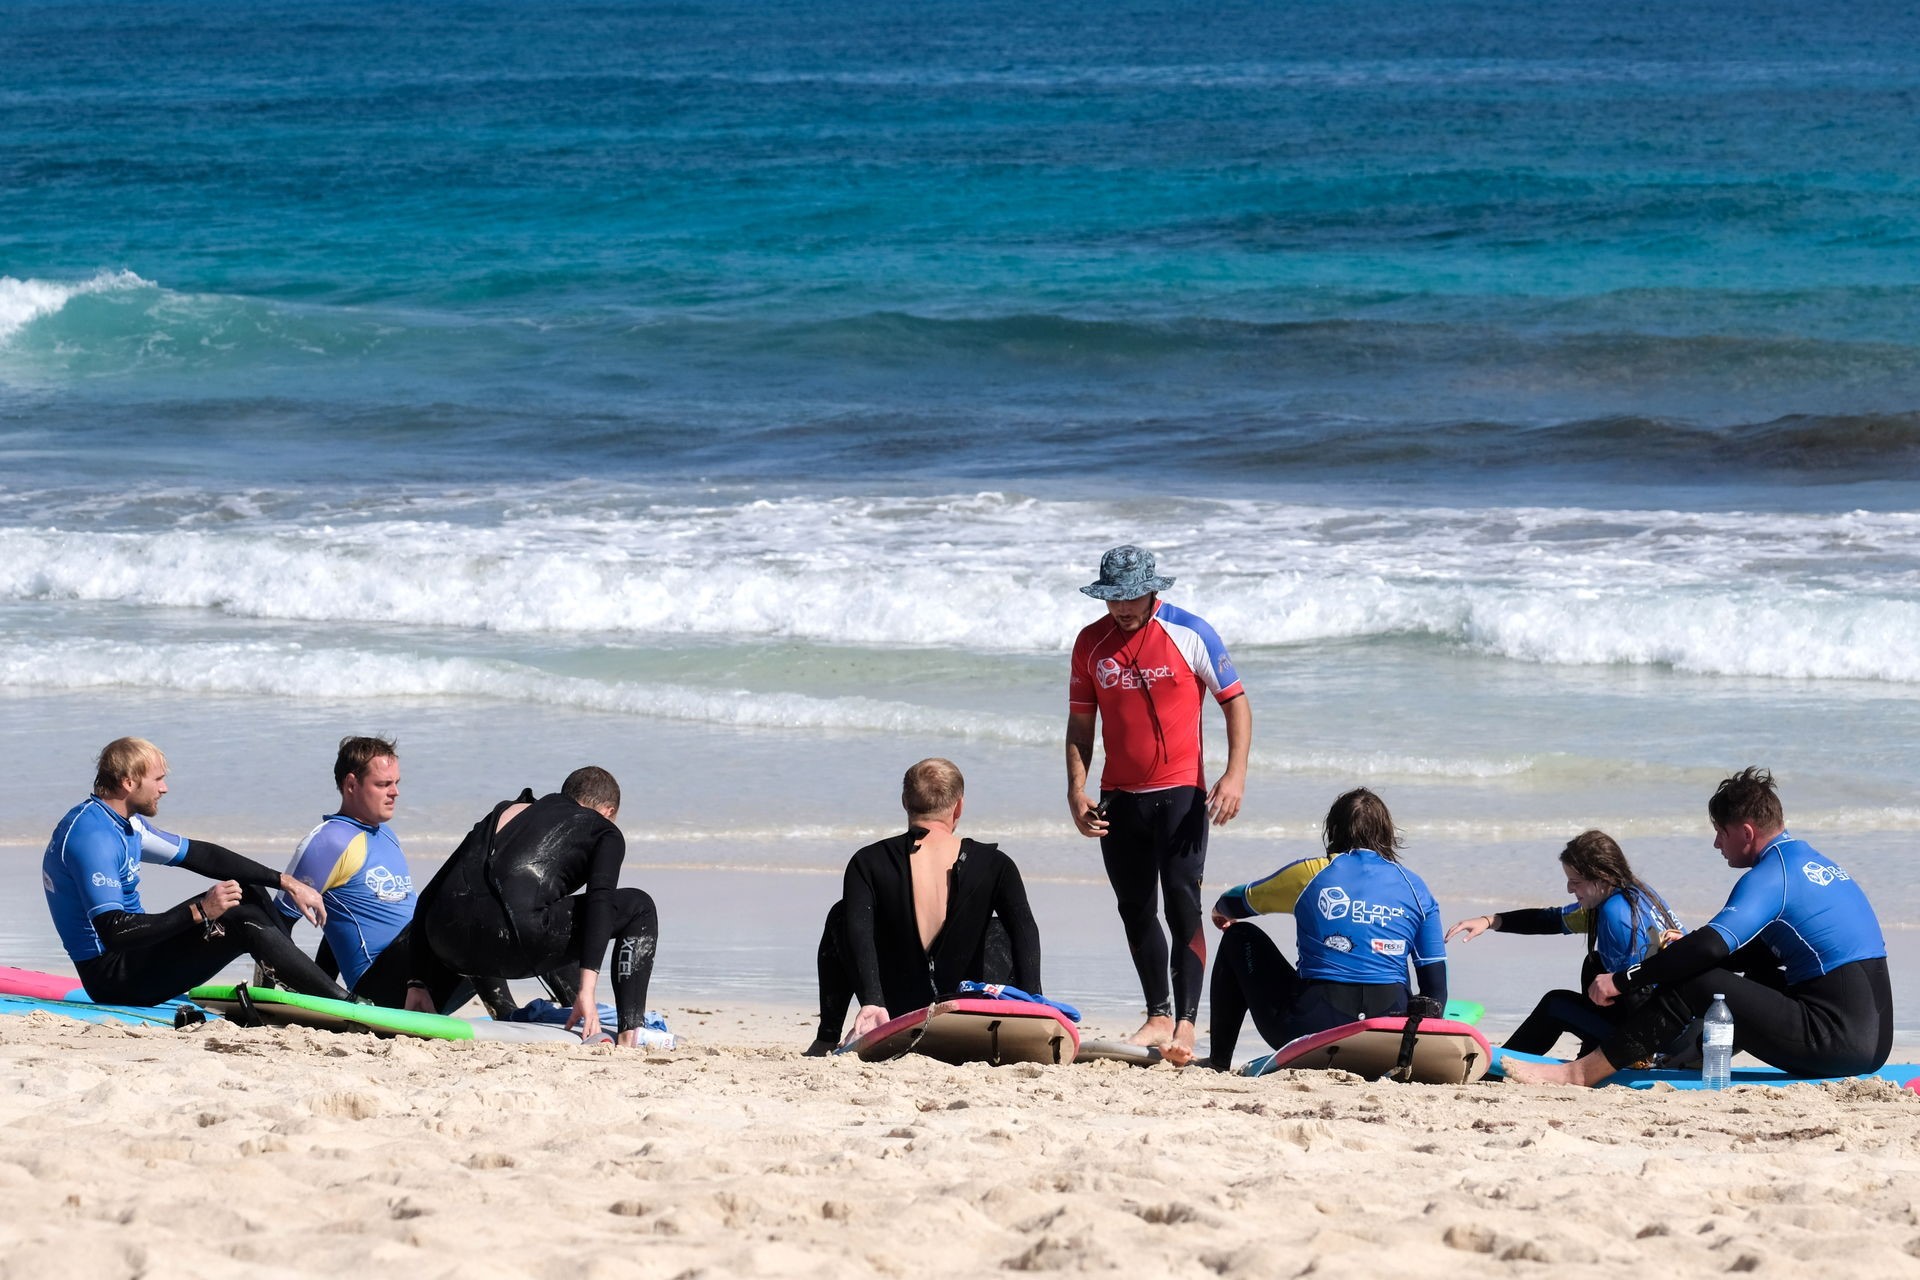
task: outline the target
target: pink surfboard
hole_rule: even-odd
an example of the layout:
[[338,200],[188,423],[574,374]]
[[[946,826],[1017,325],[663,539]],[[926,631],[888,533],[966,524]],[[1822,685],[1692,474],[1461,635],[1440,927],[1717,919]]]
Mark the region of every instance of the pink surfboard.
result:
[[52,975],[44,973],[0,966],[0,995],[24,996],[35,999],[75,1001],[87,1001],[88,997],[77,977]]
[[962,998],[938,1003],[893,1019],[839,1050],[867,1061],[878,1061],[915,1053],[953,1064],[983,1062],[993,1065],[1021,1062],[1052,1064],[1073,1062],[1080,1046],[1078,1033],[1070,1018],[1049,1006],[1021,1001]]
[[[1366,1019],[1295,1039],[1272,1054],[1251,1060],[1239,1069],[1239,1075],[1257,1076],[1288,1069],[1343,1069],[1373,1080],[1385,1076],[1419,1083],[1452,1084],[1476,1082],[1486,1074],[1492,1058],[1491,1048],[1479,1031],[1470,1025],[1438,1019],[1421,1019],[1408,1041],[1408,1017],[1402,1015]],[[1408,1056],[1405,1071],[1401,1070],[1402,1055]]]

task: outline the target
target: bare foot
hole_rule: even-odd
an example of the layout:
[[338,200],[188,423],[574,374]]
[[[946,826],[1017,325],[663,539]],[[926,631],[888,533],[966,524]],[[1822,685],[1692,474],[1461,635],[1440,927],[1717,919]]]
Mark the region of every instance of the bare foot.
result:
[[1174,1039],[1175,1025],[1171,1016],[1149,1016],[1140,1029],[1129,1038],[1129,1043],[1139,1045],[1164,1049]]
[[1195,1060],[1196,1027],[1192,1021],[1183,1020],[1178,1023],[1172,1038],[1160,1046],[1163,1059],[1177,1066],[1186,1066]]
[[1537,1085],[1568,1085],[1592,1087],[1613,1073],[1613,1069],[1603,1056],[1596,1052],[1567,1063],[1540,1063],[1502,1058],[1501,1070],[1506,1079],[1522,1084]]

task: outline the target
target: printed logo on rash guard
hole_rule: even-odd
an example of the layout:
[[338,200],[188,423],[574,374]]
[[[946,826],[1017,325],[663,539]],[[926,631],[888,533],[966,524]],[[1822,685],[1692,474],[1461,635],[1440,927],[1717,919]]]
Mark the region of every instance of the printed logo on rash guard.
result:
[[1317,901],[1319,913],[1327,920],[1337,920],[1347,916],[1351,905],[1349,896],[1345,890],[1337,886],[1321,889]]
[[91,883],[96,887],[117,887],[121,885],[121,881],[117,878],[109,876],[103,872],[95,871],[91,876]]
[[1831,884],[1836,880],[1850,880],[1848,873],[1836,866],[1830,866],[1815,862],[1809,861],[1802,868],[1803,873],[1813,884],[1824,887]]
[[1097,660],[1095,667],[1095,679],[1102,689],[1122,688],[1133,689],[1141,687],[1143,681],[1150,690],[1155,680],[1171,678],[1174,673],[1171,666],[1164,665],[1154,668],[1142,668],[1135,666],[1124,666],[1111,656]]
[[1351,940],[1343,935],[1331,935],[1323,939],[1323,945],[1331,949],[1341,952],[1351,952],[1353,944]]
[[411,876],[399,876],[384,867],[377,867],[368,869],[364,877],[365,886],[380,900],[386,902],[402,902],[412,890]]
[[1392,905],[1370,904],[1363,901],[1354,901],[1351,908],[1351,917],[1357,924],[1380,925],[1392,920],[1403,917],[1407,914],[1406,908]]
[[1402,939],[1372,939],[1371,944],[1371,950],[1376,954],[1398,956],[1404,955],[1406,951],[1406,941]]

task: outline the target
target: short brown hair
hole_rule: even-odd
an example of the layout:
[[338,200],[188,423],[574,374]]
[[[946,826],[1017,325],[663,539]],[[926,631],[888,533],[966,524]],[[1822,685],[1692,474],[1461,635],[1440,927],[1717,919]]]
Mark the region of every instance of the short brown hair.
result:
[[143,778],[157,765],[164,763],[165,757],[158,747],[150,741],[136,737],[122,737],[108,744],[99,754],[96,764],[95,794],[105,794],[114,791],[125,781]]
[[1329,810],[1324,823],[1325,850],[1332,855],[1361,849],[1371,850],[1390,860],[1397,861],[1397,853],[1402,844],[1384,800],[1365,787],[1351,790],[1338,797]]
[[610,772],[598,766],[584,766],[571,772],[562,784],[561,793],[567,798],[584,807],[597,809],[605,807],[618,811],[622,799],[618,783]]
[[964,792],[964,780],[960,770],[950,760],[935,757],[921,760],[907,770],[903,779],[902,804],[909,816],[929,816],[947,811],[960,801]]
[[1785,825],[1783,809],[1776,793],[1774,779],[1769,770],[1751,766],[1720,782],[1707,806],[1710,819],[1717,830],[1736,824],[1749,822],[1760,832],[1780,831]]
[[347,736],[340,741],[333,771],[336,788],[341,789],[347,776],[364,777],[365,771],[374,759],[385,757],[398,758],[397,747],[394,742],[377,737],[367,736]]

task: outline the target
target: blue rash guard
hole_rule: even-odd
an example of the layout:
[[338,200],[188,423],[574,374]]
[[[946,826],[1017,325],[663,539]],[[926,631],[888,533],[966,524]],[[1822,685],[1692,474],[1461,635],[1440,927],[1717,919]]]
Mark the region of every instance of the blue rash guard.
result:
[[1298,930],[1298,973],[1303,981],[1366,984],[1408,984],[1408,963],[1418,967],[1445,962],[1445,952],[1439,908],[1419,875],[1369,849],[1296,861],[1263,879],[1228,890],[1217,904],[1225,915],[1237,918],[1290,910]]
[[43,886],[54,925],[70,958],[77,964],[103,955],[106,949],[92,921],[106,911],[143,913],[139,890],[139,862],[178,865],[188,850],[189,840],[154,828],[139,816],[124,817],[93,795],[66,814],[55,830],[43,858]]
[[[377,957],[413,919],[416,901],[409,865],[396,838],[385,824],[369,826],[340,813],[326,816],[298,845],[286,873],[321,892],[328,917],[323,931],[348,989],[355,987]],[[284,891],[276,899],[280,912],[289,918],[299,917],[301,911]]]
[[1721,935],[1732,952],[1757,939],[1783,961],[1787,984],[1798,985],[1856,961],[1886,957],[1886,946],[1877,918],[1865,895],[1845,870],[1807,843],[1782,831],[1737,882],[1724,908],[1705,925]]
[[1593,949],[1610,974],[1640,962],[1660,948],[1667,927],[1680,928],[1678,919],[1657,894],[1649,897],[1633,889],[1623,889],[1611,894],[1593,913],[1575,903],[1560,908],[1563,933],[1583,934],[1592,929]]

